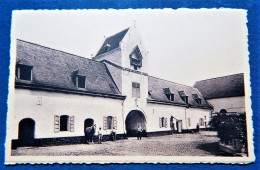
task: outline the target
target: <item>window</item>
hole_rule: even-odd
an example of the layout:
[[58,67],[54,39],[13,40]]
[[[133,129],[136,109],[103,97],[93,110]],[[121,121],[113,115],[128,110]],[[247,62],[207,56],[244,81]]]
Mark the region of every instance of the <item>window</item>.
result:
[[200,105],[201,105],[201,100],[198,96],[197,94],[192,94],[193,99]]
[[203,118],[200,118],[199,122],[200,126],[204,126],[204,122]]
[[168,100],[173,101],[174,101],[174,95],[169,88],[165,88],[163,89],[166,96]]
[[183,96],[182,98],[185,103],[188,103],[188,96]]
[[188,124],[189,128],[191,126],[191,122],[189,117],[188,119]]
[[18,79],[30,81],[32,80],[32,66],[22,65],[18,64],[20,65],[17,65],[17,70],[16,74],[18,75],[16,75]]
[[55,115],[54,118],[54,132],[57,133],[61,131],[68,131],[73,132],[74,130],[74,116],[62,115],[61,116]]
[[167,118],[163,117],[160,117],[159,120],[159,124],[160,128],[164,127],[167,128]]
[[140,98],[140,84],[138,83],[134,83],[133,81],[132,86],[132,97],[136,98]]
[[174,94],[170,93],[171,94],[166,94],[166,96],[170,101],[174,101]]
[[197,99],[195,100],[200,106],[201,104],[201,99]]
[[69,121],[68,123],[69,118],[70,117],[66,115],[62,115],[61,117],[60,115],[60,131],[68,131],[68,125]]
[[179,91],[179,94],[182,99],[185,103],[188,103],[188,97],[185,93],[184,91]]
[[137,70],[137,68],[142,67],[142,55],[138,46],[136,46],[133,50],[129,56],[130,58],[130,64],[133,65],[135,70]]
[[105,130],[109,130],[114,128],[117,129],[117,117],[109,116],[104,116],[103,121],[103,129]]
[[107,119],[107,129],[112,129],[113,125],[113,117],[112,116],[108,116]]
[[77,75],[76,78],[76,86],[79,88],[85,88],[86,86],[86,77],[84,76]]

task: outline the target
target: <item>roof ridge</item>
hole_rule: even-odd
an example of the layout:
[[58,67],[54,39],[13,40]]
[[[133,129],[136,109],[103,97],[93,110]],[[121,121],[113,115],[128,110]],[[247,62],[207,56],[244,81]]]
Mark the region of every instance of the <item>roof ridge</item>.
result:
[[186,85],[184,84],[178,83],[168,80],[160,78],[154,76],[148,75],[148,77],[151,77],[162,80],[172,83],[179,85],[185,86],[188,87],[194,88],[196,87]]
[[107,37],[106,38],[106,39],[110,38],[114,36],[127,30],[127,31],[131,28],[129,27],[125,29],[114,34]]
[[45,48],[59,52],[60,52],[74,56],[80,58],[92,61],[98,63],[102,64],[104,63],[88,58],[77,55],[67,52],[59,50],[49,47],[48,47],[38,44],[23,40],[19,39],[16,40],[20,41],[30,44]]
[[194,84],[197,82],[205,81],[210,80],[221,78],[228,77],[232,76],[239,75],[243,74],[244,76],[244,73],[237,73],[235,74],[231,74],[229,75],[216,77],[202,80],[196,81]]

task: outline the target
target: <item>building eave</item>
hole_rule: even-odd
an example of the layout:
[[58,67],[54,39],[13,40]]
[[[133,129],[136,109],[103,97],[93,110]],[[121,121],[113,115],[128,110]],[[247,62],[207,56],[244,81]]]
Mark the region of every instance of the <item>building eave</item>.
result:
[[170,102],[156,100],[154,99],[147,99],[147,103],[159,104],[168,105],[177,106],[184,107],[188,107],[188,105],[179,103],[175,103],[168,101]]
[[70,94],[84,95],[96,97],[100,97],[116,99],[124,100],[127,97],[125,96],[120,95],[105,93],[103,93],[91,91],[86,91],[76,90],[68,89],[57,87],[44,86],[42,85],[29,84],[17,82],[15,84],[15,88],[20,89],[38,90],[41,91],[54,92]]
[[203,109],[212,110],[212,108],[205,106],[201,106],[203,105],[199,106],[195,106],[188,104],[184,104],[171,102],[169,101],[170,102],[156,100],[154,99],[149,99],[148,97],[147,102],[148,103],[159,104],[168,105],[177,106],[189,108],[194,108]]

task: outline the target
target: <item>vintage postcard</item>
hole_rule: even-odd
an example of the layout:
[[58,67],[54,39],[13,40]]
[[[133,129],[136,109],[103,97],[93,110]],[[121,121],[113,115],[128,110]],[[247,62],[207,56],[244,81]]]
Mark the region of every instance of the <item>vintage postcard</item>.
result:
[[238,9],[141,9],[111,10],[13,10],[12,17],[10,69],[6,145],[6,164],[33,163],[175,163],[249,163],[254,161],[253,142],[252,114],[250,97],[251,93],[249,78],[249,54],[248,50],[247,11]]

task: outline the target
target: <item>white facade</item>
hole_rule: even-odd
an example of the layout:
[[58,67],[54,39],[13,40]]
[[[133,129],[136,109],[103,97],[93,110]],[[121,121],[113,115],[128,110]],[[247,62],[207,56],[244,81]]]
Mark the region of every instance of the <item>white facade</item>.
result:
[[[118,133],[123,133],[122,103],[122,100],[118,100],[100,97],[95,97],[83,95],[67,94],[53,92],[33,91],[32,90],[16,89],[15,94],[14,104],[15,106],[13,114],[12,124],[17,125],[17,127],[19,123],[22,119],[29,118],[33,119],[35,122],[35,138],[42,138],[63,137],[80,136],[84,136],[84,121],[89,118],[94,119],[95,123],[97,127],[103,127],[103,117],[108,116],[117,117],[117,129]],[[63,115],[74,116],[74,131],[61,131],[55,132],[54,120],[55,115],[59,116]],[[18,128],[14,128],[9,134],[12,134],[12,139],[18,139]],[[109,134],[112,130],[103,130],[103,134]]]
[[[10,119],[8,123],[14,125],[8,131],[8,142],[18,139],[19,130],[19,123],[23,120],[27,118],[33,119],[35,123],[34,138],[37,139],[67,137],[75,137],[84,136],[84,121],[87,119],[93,119],[97,129],[101,127],[104,135],[109,135],[112,129],[104,128],[108,117],[113,116],[113,125],[116,129],[118,134],[126,134],[130,130],[135,130],[140,124],[147,133],[170,131],[172,130],[170,125],[174,122],[174,128],[180,132],[183,130],[192,130],[197,128],[198,123],[201,128],[205,128],[210,120],[211,110],[209,109],[194,108],[165,104],[148,103],[148,66],[149,56],[134,25],[128,31],[120,43],[118,48],[114,49],[95,58],[96,61],[104,62],[122,96],[126,96],[126,99],[114,99],[109,97],[82,95],[54,91],[54,92],[39,90],[33,90],[18,88],[14,89],[12,108],[8,114]],[[137,45],[142,55],[142,67],[135,68],[130,63],[130,59],[129,55]],[[60,130],[61,115],[68,115],[68,129],[64,131]],[[133,96],[133,83],[139,84],[139,97]],[[129,117],[132,112],[136,116]]]
[[228,112],[245,113],[245,96],[239,96],[237,97],[219,98],[213,99],[209,99],[208,102],[213,106],[214,110],[213,112],[215,113],[219,113],[222,109],[224,109]]

